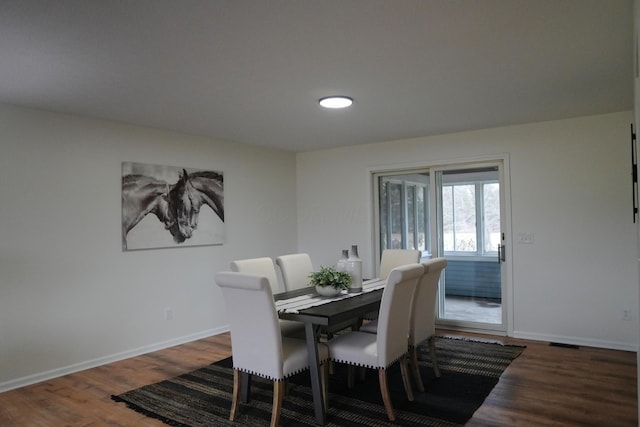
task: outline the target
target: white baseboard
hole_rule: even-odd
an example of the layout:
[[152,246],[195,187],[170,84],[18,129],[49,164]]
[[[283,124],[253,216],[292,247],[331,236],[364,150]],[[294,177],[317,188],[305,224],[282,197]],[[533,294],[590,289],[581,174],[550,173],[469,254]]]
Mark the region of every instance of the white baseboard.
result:
[[182,344],[220,334],[229,331],[228,326],[220,328],[216,328],[149,345],[110,355],[74,364],[19,378],[0,383],[0,393],[44,381],[114,362]]
[[638,352],[638,343],[633,343],[598,340],[555,335],[549,335],[526,332],[518,331],[513,331],[513,337],[538,341],[543,341],[566,344],[582,346],[602,348],[626,351]]

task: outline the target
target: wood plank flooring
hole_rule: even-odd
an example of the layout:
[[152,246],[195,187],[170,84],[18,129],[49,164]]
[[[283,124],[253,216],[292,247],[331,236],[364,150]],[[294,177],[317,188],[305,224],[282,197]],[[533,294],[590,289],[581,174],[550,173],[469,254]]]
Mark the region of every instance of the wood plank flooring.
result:
[[[527,346],[523,354],[512,363],[502,376],[498,384],[466,426],[617,426],[637,426],[636,353],[584,347],[576,349],[549,346],[547,342],[541,342],[447,331],[438,331],[443,335],[456,336],[463,335],[480,339]],[[0,394],[0,427],[44,426],[165,426],[161,422],[141,415],[110,399],[112,395],[185,373],[229,356],[231,351],[229,334],[216,336],[91,369]]]

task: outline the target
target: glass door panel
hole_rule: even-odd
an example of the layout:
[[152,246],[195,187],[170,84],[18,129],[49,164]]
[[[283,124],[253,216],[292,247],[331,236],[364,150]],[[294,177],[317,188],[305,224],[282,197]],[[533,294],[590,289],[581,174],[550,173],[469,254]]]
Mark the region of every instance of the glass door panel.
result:
[[410,173],[399,175],[387,175],[378,177],[379,207],[379,247],[380,253],[385,249],[417,249],[422,251],[424,256],[430,256],[430,245],[429,232],[430,228],[429,215],[429,173]]
[[441,242],[439,252],[449,261],[440,285],[439,300],[439,323],[470,327],[482,327],[490,329],[503,329],[503,319],[501,265],[498,258],[499,246],[501,242],[500,199],[499,171],[497,166],[436,171],[434,176],[437,190],[437,216],[439,220],[437,226],[438,241]]

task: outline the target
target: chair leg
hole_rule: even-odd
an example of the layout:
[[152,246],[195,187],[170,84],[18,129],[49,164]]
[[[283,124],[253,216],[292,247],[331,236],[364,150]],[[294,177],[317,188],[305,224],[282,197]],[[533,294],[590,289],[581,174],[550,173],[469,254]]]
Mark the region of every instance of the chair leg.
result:
[[409,370],[408,363],[406,355],[400,359],[401,372],[407,398],[410,402],[414,402],[414,396],[409,375]]
[[381,393],[388,418],[391,422],[395,421],[396,417],[392,404],[388,386],[386,369],[382,368],[378,368],[378,372],[380,388]]
[[437,363],[436,347],[435,342],[435,336],[433,336],[429,338],[429,349],[435,376],[439,379],[441,377],[441,373]]
[[348,365],[347,369],[347,373],[348,389],[352,389],[355,384],[355,375],[357,369],[359,381],[364,381],[366,378],[366,367],[356,367],[352,365]]
[[274,381],[273,398],[273,403],[271,420],[270,427],[277,427],[279,424],[280,414],[282,405],[285,386],[285,381]]
[[232,402],[229,420],[232,421],[235,419],[238,409],[240,396],[241,386],[241,379],[242,373],[238,370],[234,368],[234,380],[233,387]]
[[359,373],[359,379],[361,382],[365,381],[366,377],[366,372],[367,368],[363,367],[361,367],[358,369]]
[[424,392],[425,390],[420,373],[417,357],[417,348],[411,344],[409,347],[409,360],[411,371],[413,375],[414,381],[419,392]]
[[352,365],[348,365],[347,368],[347,385],[348,389],[352,389],[354,387],[355,379],[355,367]]

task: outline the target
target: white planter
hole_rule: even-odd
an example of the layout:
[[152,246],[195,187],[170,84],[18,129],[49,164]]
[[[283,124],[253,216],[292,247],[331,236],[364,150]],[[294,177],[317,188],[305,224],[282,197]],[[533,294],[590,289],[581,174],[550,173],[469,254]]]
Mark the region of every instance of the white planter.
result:
[[329,286],[323,287],[319,286],[315,286],[316,291],[319,295],[324,296],[336,296],[340,294],[341,293],[341,289],[337,289],[333,287]]

